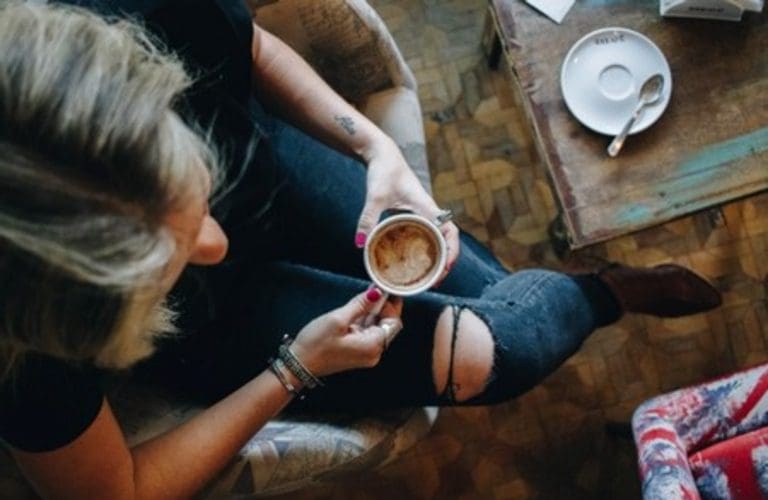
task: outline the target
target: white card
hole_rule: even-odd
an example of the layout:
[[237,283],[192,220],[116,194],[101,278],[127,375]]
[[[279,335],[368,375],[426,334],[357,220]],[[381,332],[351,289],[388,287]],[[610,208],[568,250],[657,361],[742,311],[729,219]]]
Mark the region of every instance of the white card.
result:
[[571,8],[575,2],[575,0],[526,0],[527,3],[546,15],[559,24]]
[[687,17],[736,21],[741,20],[744,9],[741,3],[744,0],[662,0],[660,3],[660,12],[663,16],[672,17]]
[[739,2],[745,10],[760,12],[763,10],[764,4],[764,0],[742,0]]

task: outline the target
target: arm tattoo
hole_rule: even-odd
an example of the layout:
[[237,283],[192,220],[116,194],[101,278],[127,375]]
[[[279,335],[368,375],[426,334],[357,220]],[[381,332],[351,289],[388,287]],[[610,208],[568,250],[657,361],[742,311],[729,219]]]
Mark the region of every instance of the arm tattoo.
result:
[[356,133],[355,124],[352,118],[348,116],[344,116],[336,115],[333,119],[350,135],[355,135]]

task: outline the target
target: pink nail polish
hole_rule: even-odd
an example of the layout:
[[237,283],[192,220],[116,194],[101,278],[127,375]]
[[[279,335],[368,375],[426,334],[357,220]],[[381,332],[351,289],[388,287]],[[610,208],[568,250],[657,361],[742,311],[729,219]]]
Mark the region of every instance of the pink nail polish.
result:
[[380,299],[382,295],[380,291],[376,288],[374,287],[367,291],[366,298],[369,302],[376,302]]
[[367,235],[366,234],[362,232],[358,232],[355,237],[355,244],[357,248],[363,248],[365,245],[367,239]]

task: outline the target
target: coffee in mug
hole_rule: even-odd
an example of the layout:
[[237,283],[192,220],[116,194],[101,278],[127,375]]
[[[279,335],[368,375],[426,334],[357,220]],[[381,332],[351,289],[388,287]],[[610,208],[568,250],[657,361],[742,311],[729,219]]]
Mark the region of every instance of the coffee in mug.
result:
[[444,237],[437,226],[421,216],[413,214],[400,214],[386,219],[378,224],[368,237],[364,252],[365,265],[369,275],[375,284],[384,291],[399,296],[413,295],[429,289],[442,274],[446,261],[446,245]]

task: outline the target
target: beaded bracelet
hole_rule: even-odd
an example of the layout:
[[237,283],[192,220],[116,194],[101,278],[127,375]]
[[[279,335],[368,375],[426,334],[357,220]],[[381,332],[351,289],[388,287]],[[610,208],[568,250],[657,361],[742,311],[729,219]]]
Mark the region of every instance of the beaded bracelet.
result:
[[285,335],[278,350],[278,356],[288,370],[301,381],[304,386],[311,389],[324,384],[306,368],[290,349],[290,346],[293,340],[289,335]]
[[303,399],[303,397],[293,384],[289,381],[283,372],[282,368],[285,368],[285,364],[283,363],[281,359],[277,358],[269,361],[269,370],[273,373],[288,392],[299,399]]

